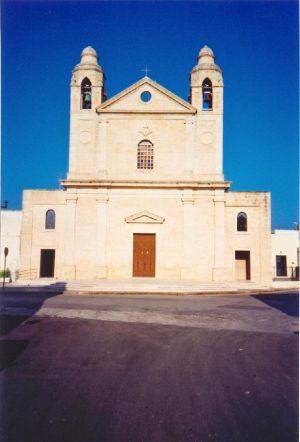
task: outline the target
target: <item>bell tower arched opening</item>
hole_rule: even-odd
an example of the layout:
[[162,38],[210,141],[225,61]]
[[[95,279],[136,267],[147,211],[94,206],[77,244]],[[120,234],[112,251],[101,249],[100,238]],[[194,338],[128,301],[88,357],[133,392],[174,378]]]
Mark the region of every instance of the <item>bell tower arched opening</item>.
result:
[[212,83],[210,79],[206,77],[202,83],[202,110],[212,110],[213,106],[213,92]]
[[92,91],[91,84],[90,80],[86,77],[85,77],[82,82],[81,85],[81,109],[91,109],[92,105]]

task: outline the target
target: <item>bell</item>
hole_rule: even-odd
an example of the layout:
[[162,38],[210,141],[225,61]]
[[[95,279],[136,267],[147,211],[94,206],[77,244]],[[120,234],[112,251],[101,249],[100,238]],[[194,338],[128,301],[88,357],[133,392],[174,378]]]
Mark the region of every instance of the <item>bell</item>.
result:
[[210,101],[211,103],[212,96],[210,95],[212,95],[210,91],[206,90],[205,91],[204,89],[203,94],[204,101],[209,103]]
[[84,102],[91,102],[91,97],[90,93],[86,93],[84,96]]

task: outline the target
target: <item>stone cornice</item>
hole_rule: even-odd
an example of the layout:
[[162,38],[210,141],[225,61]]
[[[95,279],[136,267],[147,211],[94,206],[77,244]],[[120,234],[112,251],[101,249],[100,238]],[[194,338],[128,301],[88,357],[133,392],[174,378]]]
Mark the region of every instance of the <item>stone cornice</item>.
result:
[[214,64],[204,63],[206,64],[198,64],[192,69],[191,73],[195,72],[199,70],[208,70],[217,71],[221,73],[222,73],[222,71],[220,67],[218,65]]
[[90,70],[93,71],[97,71],[103,73],[103,71],[100,65],[94,64],[86,64],[88,63],[82,64],[80,63],[76,65],[72,72],[72,74],[78,71],[86,71]]
[[60,183],[64,188],[111,188],[129,188],[136,189],[134,188],[155,189],[211,189],[209,190],[219,189],[224,190],[229,189],[231,182],[229,181],[155,181],[121,180],[117,181],[103,180],[61,180]]
[[[143,85],[147,84],[151,86],[169,98],[182,106],[182,110],[177,113],[196,113],[196,108],[189,103],[184,100],[171,92],[148,77],[145,77],[106,101],[100,105],[96,108],[96,112],[100,113],[105,112],[120,112],[125,113],[129,111],[125,110],[108,110],[109,106],[115,103],[120,100],[127,95],[131,94],[134,91]],[[151,113],[155,111],[143,110],[140,111],[133,111],[139,113]],[[170,111],[163,110],[165,111],[160,111],[157,113],[165,113]]]
[[[141,114],[145,115],[146,114],[189,114],[193,115],[197,113],[197,111],[191,110],[185,109],[187,110],[150,110],[152,109],[144,110],[129,110],[123,109],[125,110],[107,109],[101,109],[101,115],[102,114],[106,113],[107,115],[108,113],[115,114]],[[100,111],[97,110],[98,114]]]

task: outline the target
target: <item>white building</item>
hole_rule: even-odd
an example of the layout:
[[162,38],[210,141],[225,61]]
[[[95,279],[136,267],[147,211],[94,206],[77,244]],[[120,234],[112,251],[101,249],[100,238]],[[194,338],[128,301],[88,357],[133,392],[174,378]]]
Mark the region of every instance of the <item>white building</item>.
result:
[[299,278],[299,230],[284,230],[276,229],[272,231],[271,237],[272,253],[272,257],[273,277],[277,279],[294,279]]
[[22,211],[12,210],[2,210],[0,214],[1,220],[1,241],[0,270],[4,270],[4,248],[7,247],[9,251],[6,260],[6,268],[10,270],[11,274],[12,280],[16,279],[18,268],[19,270],[20,252],[20,237],[22,217]]

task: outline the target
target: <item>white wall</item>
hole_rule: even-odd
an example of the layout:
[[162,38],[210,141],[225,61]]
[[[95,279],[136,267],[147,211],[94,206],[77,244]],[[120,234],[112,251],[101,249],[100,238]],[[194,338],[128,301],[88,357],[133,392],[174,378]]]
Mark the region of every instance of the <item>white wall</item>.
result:
[[271,235],[272,255],[272,262],[273,272],[276,267],[276,255],[287,256],[287,268],[299,266],[299,256],[297,256],[297,248],[299,248],[299,231],[295,230],[274,230]]
[[1,232],[0,249],[0,270],[3,270],[4,266],[4,248],[8,247],[9,251],[6,262],[6,268],[10,268],[12,275],[12,279],[15,280],[15,276],[16,272],[19,268],[20,246],[20,235],[21,229],[22,211],[12,210],[2,210],[0,216],[1,214],[1,223],[0,228]]

